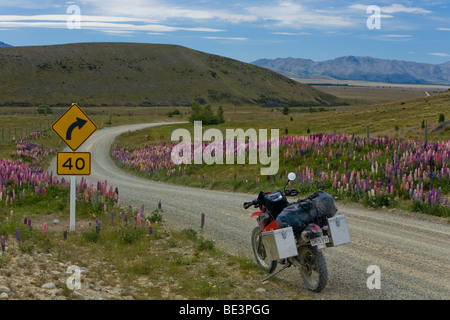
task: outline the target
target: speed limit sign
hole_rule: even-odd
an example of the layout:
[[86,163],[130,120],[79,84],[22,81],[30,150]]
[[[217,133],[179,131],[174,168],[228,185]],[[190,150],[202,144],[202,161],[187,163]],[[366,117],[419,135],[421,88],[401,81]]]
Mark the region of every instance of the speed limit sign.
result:
[[59,152],[57,155],[57,175],[91,175],[91,153],[87,152]]

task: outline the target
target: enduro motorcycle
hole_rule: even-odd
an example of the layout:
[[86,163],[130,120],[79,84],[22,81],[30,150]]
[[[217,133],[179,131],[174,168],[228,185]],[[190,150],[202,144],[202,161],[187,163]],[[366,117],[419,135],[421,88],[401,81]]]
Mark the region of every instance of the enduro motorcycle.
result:
[[[245,210],[253,206],[260,209],[250,216],[256,218],[258,225],[252,232],[251,240],[253,252],[257,262],[261,267],[272,274],[262,280],[263,282],[293,265],[299,269],[302,280],[308,289],[317,292],[323,291],[328,281],[328,272],[323,250],[328,246],[336,246],[350,242],[345,215],[334,216],[337,210],[331,196],[322,192],[318,192],[305,199],[300,199],[290,204],[285,197],[296,196],[300,191],[286,188],[289,182],[296,179],[295,173],[289,173],[288,178],[283,191],[267,192],[260,192],[257,199],[244,203]],[[278,264],[284,265],[278,272],[274,272]],[[334,230],[334,236],[330,233]]]

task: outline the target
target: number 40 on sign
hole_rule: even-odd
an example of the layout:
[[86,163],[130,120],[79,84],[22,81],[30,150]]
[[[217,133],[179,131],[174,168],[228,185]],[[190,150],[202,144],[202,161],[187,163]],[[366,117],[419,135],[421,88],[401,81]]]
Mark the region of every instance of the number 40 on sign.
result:
[[57,175],[91,175],[91,153],[87,152],[59,152],[57,155]]

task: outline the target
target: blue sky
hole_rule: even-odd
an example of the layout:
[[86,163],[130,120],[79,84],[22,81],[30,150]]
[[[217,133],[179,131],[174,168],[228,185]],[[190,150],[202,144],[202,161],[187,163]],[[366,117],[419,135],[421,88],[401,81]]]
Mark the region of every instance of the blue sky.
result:
[[397,1],[371,0],[340,1],[326,0],[281,0],[277,1],[259,0],[242,1],[226,0],[87,0],[80,1],[35,0],[0,0],[0,41],[16,46],[47,45],[81,42],[130,42],[175,44],[248,62],[263,58],[294,57],[322,61],[346,55],[365,56],[423,62],[436,64],[450,61],[450,2],[446,0]]

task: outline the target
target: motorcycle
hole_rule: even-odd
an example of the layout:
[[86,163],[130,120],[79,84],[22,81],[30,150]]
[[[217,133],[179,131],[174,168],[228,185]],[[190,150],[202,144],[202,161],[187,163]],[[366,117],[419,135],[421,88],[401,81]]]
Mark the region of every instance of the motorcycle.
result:
[[[334,209],[322,216],[318,216],[316,207],[315,214],[311,214],[314,202],[319,192],[305,199],[300,199],[290,204],[286,197],[298,196],[299,190],[286,189],[290,181],[294,181],[296,177],[295,173],[289,173],[288,178],[283,191],[267,192],[260,192],[257,199],[244,203],[244,210],[253,206],[260,209],[250,216],[256,218],[258,225],[252,232],[251,239],[252,247],[257,263],[271,275],[261,281],[265,281],[293,265],[299,270],[302,279],[307,288],[312,291],[319,292],[325,288],[328,280],[328,272],[325,258],[323,252],[326,247],[340,245],[350,242],[345,215],[333,217],[337,209],[332,202],[331,205]],[[280,270],[274,273],[278,264],[285,265]],[[303,215],[299,213],[303,207],[308,208]],[[286,217],[295,222],[290,226]],[[336,230],[334,238],[329,231]],[[295,228],[294,234],[292,226]]]

